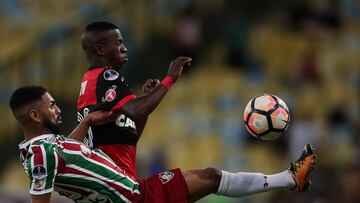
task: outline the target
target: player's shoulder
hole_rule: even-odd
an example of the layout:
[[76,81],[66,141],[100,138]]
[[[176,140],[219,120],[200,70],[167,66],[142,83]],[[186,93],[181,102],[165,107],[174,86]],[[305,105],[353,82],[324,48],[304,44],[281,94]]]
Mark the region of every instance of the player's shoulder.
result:
[[52,148],[56,146],[56,144],[57,140],[61,139],[61,136],[57,135],[49,135],[49,136],[42,139],[39,139],[34,141],[30,143],[29,149],[30,149],[32,153],[43,153],[52,152],[53,150]]
[[83,79],[84,80],[95,80],[99,82],[100,81],[113,81],[119,79],[117,78],[121,78],[121,73],[116,69],[110,66],[91,66],[88,71],[84,74]]
[[119,71],[111,67],[106,67],[99,76],[103,78],[106,81],[111,81],[120,80],[118,79],[122,80],[123,77]]

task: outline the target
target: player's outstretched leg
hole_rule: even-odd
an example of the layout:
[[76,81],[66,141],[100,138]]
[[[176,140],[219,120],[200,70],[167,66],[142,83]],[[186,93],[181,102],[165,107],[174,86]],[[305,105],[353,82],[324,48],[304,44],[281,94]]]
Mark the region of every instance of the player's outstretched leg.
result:
[[215,194],[233,197],[241,197],[253,194],[265,192],[277,189],[284,189],[282,188],[291,189],[297,191],[305,191],[308,187],[310,183],[309,178],[309,173],[313,170],[315,163],[316,155],[313,147],[306,145],[302,154],[298,160],[291,164],[289,169],[279,173],[270,175],[266,175],[261,173],[253,173],[241,172],[233,173],[225,171],[221,171],[214,168],[210,168],[194,170],[183,172],[183,175],[188,188],[190,202],[193,202],[206,196],[214,192]]
[[309,178],[309,176],[312,170],[313,170],[316,163],[316,156],[314,147],[309,144],[307,144],[304,148],[304,149],[301,155],[298,160],[293,163],[290,163],[290,168],[288,169],[291,173],[296,183],[296,187],[293,188],[293,190],[299,192],[303,192],[309,189],[310,187],[311,182]]

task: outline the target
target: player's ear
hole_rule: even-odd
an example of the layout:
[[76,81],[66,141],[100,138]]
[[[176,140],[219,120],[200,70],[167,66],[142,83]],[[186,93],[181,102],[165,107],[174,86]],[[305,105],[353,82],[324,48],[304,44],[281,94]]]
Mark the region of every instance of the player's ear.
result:
[[95,54],[98,55],[103,56],[105,52],[104,48],[102,44],[95,44],[94,47]]
[[28,113],[28,115],[30,119],[31,120],[35,122],[41,122],[40,116],[39,112],[35,109],[30,109]]

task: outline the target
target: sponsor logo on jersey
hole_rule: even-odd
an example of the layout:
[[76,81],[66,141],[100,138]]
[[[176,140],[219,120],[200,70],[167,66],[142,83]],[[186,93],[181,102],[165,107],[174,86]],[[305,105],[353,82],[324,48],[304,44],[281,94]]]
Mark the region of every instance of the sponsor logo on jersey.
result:
[[80,202],[99,203],[108,203],[113,201],[107,196],[98,192],[95,190],[90,190],[86,188],[77,187],[75,188],[60,186],[57,187],[57,192],[61,195],[62,195],[74,200],[75,199],[79,201]]
[[47,172],[45,167],[41,165],[35,165],[32,171],[33,176],[32,187],[35,190],[40,190],[44,189],[46,184],[46,180]]
[[115,85],[112,86],[112,87],[107,90],[104,97],[102,97],[102,101],[105,102],[109,102],[113,101],[116,97],[116,90],[117,86]]
[[115,122],[117,126],[122,127],[130,127],[136,129],[136,127],[135,122],[131,120],[131,119],[127,117],[123,114],[122,114],[120,115],[119,115]]
[[46,183],[46,179],[40,179],[42,180],[34,179],[32,183],[32,188],[35,190],[41,190],[45,188]]
[[159,179],[161,180],[162,184],[164,184],[168,182],[174,177],[174,173],[167,171],[165,172],[163,172],[159,174]]
[[91,151],[85,144],[81,143],[80,145],[80,149],[82,153],[83,154],[85,155],[83,156],[90,157],[92,153]]
[[104,79],[109,81],[113,81],[117,79],[118,78],[120,74],[116,71],[112,69],[107,69],[109,70],[106,70],[103,74]]

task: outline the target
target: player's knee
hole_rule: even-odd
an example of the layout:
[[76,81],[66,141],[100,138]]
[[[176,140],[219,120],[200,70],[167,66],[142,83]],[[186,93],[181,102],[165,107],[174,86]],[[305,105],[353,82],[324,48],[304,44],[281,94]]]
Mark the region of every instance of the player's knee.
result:
[[217,181],[220,181],[221,177],[221,171],[215,168],[209,167],[204,169],[203,170],[203,178],[205,179]]

